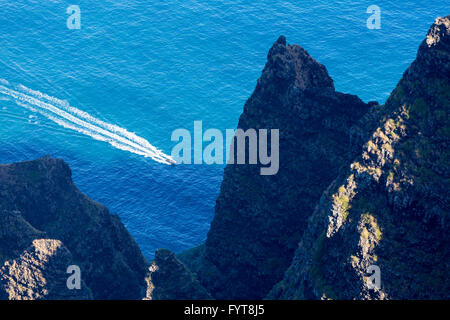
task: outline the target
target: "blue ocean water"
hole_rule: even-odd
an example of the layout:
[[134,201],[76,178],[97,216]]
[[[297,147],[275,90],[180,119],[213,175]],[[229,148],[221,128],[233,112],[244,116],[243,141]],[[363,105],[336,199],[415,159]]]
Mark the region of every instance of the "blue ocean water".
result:
[[[208,0],[147,1],[143,0],[65,1],[14,0],[0,2],[0,79],[38,91],[43,94],[60,99],[98,119],[128,129],[169,155],[176,142],[171,141],[171,132],[178,128],[192,129],[194,120],[203,120],[203,128],[235,128],[244,103],[251,93],[265,63],[268,49],[281,33],[291,42],[300,44],[315,58],[326,66],[339,91],[357,94],[365,101],[376,100],[383,103],[415,56],[418,46],[436,17],[448,14],[449,2],[420,0],[414,2],[381,0],[361,1],[282,1],[268,0],[252,1]],[[118,214],[147,257],[152,259],[155,248],[168,248],[177,252],[199,244],[205,239],[214,213],[214,204],[219,191],[223,170],[223,165],[186,165],[168,166],[134,153],[127,152],[57,124],[40,113],[26,107],[7,94],[0,94],[0,163],[31,159],[47,154],[65,159],[71,165],[74,180],[80,190]],[[381,30],[370,30],[366,28],[367,8],[373,3],[381,7]],[[81,12],[81,30],[68,30],[66,8],[73,4],[79,5]]]

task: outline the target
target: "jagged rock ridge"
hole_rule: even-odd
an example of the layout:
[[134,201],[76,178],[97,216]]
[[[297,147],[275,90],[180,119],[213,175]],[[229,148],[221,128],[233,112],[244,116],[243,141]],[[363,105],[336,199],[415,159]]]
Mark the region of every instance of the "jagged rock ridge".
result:
[[296,247],[302,236],[301,230],[306,226],[306,221],[323,191],[337,175],[340,167],[355,155],[359,148],[352,148],[350,130],[370,107],[354,95],[337,93],[325,67],[312,58],[304,49],[296,45],[287,45],[285,37],[280,37],[269,51],[267,63],[252,95],[246,103],[238,125],[242,129],[279,129],[280,165],[278,174],[270,176],[260,176],[260,165],[227,165],[220,193],[216,203],[215,216],[204,247],[178,256],[188,267],[197,274],[201,282],[216,299],[262,299],[274,284],[280,280],[291,261]]
[[[450,218],[450,130],[449,121],[450,99],[450,15],[436,20],[419,48],[416,60],[410,66],[384,106],[373,113],[367,140],[360,155],[349,164],[346,171],[337,178],[324,193],[310,220],[294,259],[283,280],[272,291],[268,298],[295,299],[450,299],[450,280],[447,274],[450,266],[450,238],[448,233]],[[368,280],[371,273],[367,271],[373,264],[380,268],[381,286],[373,288]]]
[[213,298],[200,283],[192,273],[188,270],[186,266],[177,259],[174,253],[166,249],[156,250],[155,259],[149,269],[149,275],[147,279],[148,283],[147,287],[146,300],[181,300],[185,299],[200,300],[209,300]]

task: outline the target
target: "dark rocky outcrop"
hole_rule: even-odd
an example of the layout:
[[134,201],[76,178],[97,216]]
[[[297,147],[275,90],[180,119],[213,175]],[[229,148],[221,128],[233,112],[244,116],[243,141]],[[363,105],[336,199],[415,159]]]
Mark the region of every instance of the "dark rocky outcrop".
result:
[[[369,116],[366,128],[375,127],[360,136],[368,136],[361,152],[326,190],[310,219],[308,227],[298,248],[293,261],[284,278],[272,291],[268,298],[295,299],[450,299],[450,293],[450,238],[448,232],[450,224],[450,134],[449,112],[450,108],[450,16],[436,20],[419,48],[416,60],[410,66],[384,106]],[[381,287],[371,288],[368,278],[371,274],[368,269],[372,264],[380,267]],[[298,233],[303,233],[303,228],[299,227]]]
[[[110,214],[104,206],[92,201],[80,192],[73,183],[68,165],[61,160],[46,157],[38,160],[0,166],[0,298],[23,299],[91,298],[100,299],[139,299],[144,296],[146,285],[145,278],[149,264],[145,260],[136,244],[117,216]],[[79,265],[85,289],[77,292],[68,292],[65,281],[70,275],[66,273],[68,265]]]
[[148,300],[183,300],[187,299],[198,300],[208,300],[213,298],[211,296],[191,272],[187,269],[185,265],[178,260],[173,252],[165,249],[156,250],[155,259],[152,265],[149,269],[149,273],[146,298]]
[[246,103],[238,125],[242,129],[279,129],[280,166],[277,175],[260,175],[260,165],[227,165],[220,193],[216,203],[215,214],[205,245],[195,252],[202,254],[183,253],[179,256],[198,276],[203,285],[218,299],[259,299],[264,297],[275,283],[281,279],[292,258],[308,218],[323,191],[336,177],[340,167],[356,155],[358,148],[352,148],[350,129],[368,110],[369,106],[353,95],[336,92],[325,67],[316,61],[302,48],[296,45],[286,45],[285,37],[280,37],[269,51],[267,63],[252,95]]

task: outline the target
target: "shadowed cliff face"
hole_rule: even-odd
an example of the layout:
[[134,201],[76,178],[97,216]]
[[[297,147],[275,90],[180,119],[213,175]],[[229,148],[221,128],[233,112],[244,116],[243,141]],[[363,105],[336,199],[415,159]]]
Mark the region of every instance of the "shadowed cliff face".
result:
[[[366,133],[359,135],[367,138],[359,156],[349,163],[346,170],[326,190],[310,220],[294,259],[284,278],[271,292],[269,298],[296,299],[316,299],[323,298],[346,299],[450,299],[450,280],[448,276],[450,257],[449,216],[450,198],[450,16],[437,19],[419,48],[416,60],[410,66],[384,106],[364,117]],[[381,287],[371,288],[367,278],[373,274],[368,269],[372,264],[380,267]]]
[[260,165],[228,165],[225,170],[221,191],[216,203],[215,216],[204,247],[199,250],[201,257],[179,255],[181,259],[198,275],[201,282],[217,299],[261,299],[281,277],[290,263],[308,218],[326,186],[336,177],[340,167],[356,154],[351,155],[350,128],[370,107],[355,96],[336,92],[325,67],[316,61],[302,48],[296,45],[286,45],[285,37],[280,37],[270,50],[267,63],[252,95],[246,103],[238,125],[242,129],[279,129],[280,166],[277,174],[272,176],[260,176]]
[[[46,157],[39,160],[0,166],[0,293],[0,297],[14,299],[50,299],[70,297],[76,298],[115,299],[139,299],[145,295],[145,277],[148,266],[138,247],[116,215],[111,215],[105,207],[92,201],[78,191],[71,179],[71,171],[63,161]],[[72,264],[80,266],[83,283],[88,287],[85,291],[74,292],[67,290],[65,280],[71,275],[66,273],[67,267]]]
[[155,259],[149,269],[149,275],[147,279],[147,291],[145,300],[183,300],[187,299],[198,300],[209,300],[213,298],[211,296],[199,282],[193,274],[187,269],[185,265],[176,258],[174,253],[166,249],[156,250]]

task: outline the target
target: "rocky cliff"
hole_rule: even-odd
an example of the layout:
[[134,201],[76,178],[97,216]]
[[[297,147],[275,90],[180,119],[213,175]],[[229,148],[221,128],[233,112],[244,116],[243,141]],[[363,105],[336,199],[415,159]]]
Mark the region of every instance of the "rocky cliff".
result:
[[[67,164],[60,160],[47,157],[38,160],[0,166],[0,298],[15,299],[83,299],[87,298],[104,299],[138,299],[144,296],[146,285],[145,278],[148,266],[137,245],[116,215],[111,215],[104,206],[90,200],[77,189],[71,179],[71,172]],[[66,283],[68,277],[67,268],[72,264],[80,267],[82,284],[80,290],[68,290]]]
[[198,274],[201,283],[218,299],[261,299],[267,294],[271,287],[281,279],[292,258],[309,216],[324,190],[337,176],[339,168],[355,156],[358,148],[352,148],[350,129],[371,108],[356,96],[337,92],[325,67],[312,58],[304,49],[296,45],[287,45],[285,37],[280,37],[269,51],[266,65],[252,95],[246,103],[238,125],[239,129],[279,129],[279,172],[275,175],[260,175],[260,165],[227,165],[220,193],[216,203],[215,214],[205,245],[197,250],[197,257],[193,252],[181,254],[179,258]]
[[[437,19],[419,49],[417,58],[407,71],[384,106],[374,103],[364,104],[357,97],[336,92],[325,68],[312,58],[300,46],[288,45],[282,36],[269,51],[268,60],[254,92],[246,104],[238,128],[280,128],[280,169],[276,176],[261,176],[257,165],[227,165],[220,194],[217,200],[215,216],[205,244],[179,255],[216,299],[259,299],[269,293],[268,298],[295,299],[336,298],[340,299],[429,298],[448,298],[449,242],[448,231],[449,195],[449,55],[449,17]],[[373,287],[369,281],[373,267],[381,271],[382,285]]]
[[68,266],[74,265],[75,262],[70,252],[62,244],[60,240],[46,239],[37,239],[15,259],[5,261],[0,270],[0,299],[27,300],[45,299],[52,300],[64,300],[75,299],[79,300],[92,299],[92,293],[86,283],[81,279],[80,284],[80,288],[76,290],[69,290],[67,287],[67,282],[69,275],[66,273]]
[[[155,259],[151,265],[146,261],[137,245],[117,216],[109,213],[106,207],[91,200],[81,193],[72,182],[70,169],[64,161],[47,157],[41,159],[7,165],[0,165],[0,299],[26,300],[47,299],[143,299],[151,300],[164,299],[211,299],[210,295],[189,270],[168,250],[158,250]],[[68,266],[78,266],[81,273],[80,289],[68,289],[67,282],[73,273]]]
[[195,276],[188,269],[184,264],[179,261],[173,252],[165,249],[156,250],[155,259],[149,269],[149,275],[147,279],[148,283],[147,287],[146,300],[183,300],[187,299],[198,300],[209,300],[213,298],[211,296],[207,291],[200,283]]
[[[252,95],[246,103],[238,125],[242,129],[279,129],[279,169],[276,175],[261,175],[261,165],[227,165],[212,224],[205,244],[177,255],[167,250],[159,250],[150,266],[116,215],[111,215],[105,207],[88,199],[73,184],[69,167],[61,160],[46,157],[39,160],[0,166],[0,299],[263,299],[449,299],[450,241],[449,237],[450,143],[449,115],[450,99],[450,16],[436,20],[418,51],[417,58],[406,71],[384,106],[374,102],[367,104],[355,96],[336,92],[326,69],[298,45],[287,45],[285,37],[280,37],[269,51],[267,63]],[[81,290],[69,290],[66,285],[68,265],[78,265],[81,271]],[[373,270],[380,276],[381,282],[373,286]]]
[[[306,232],[300,225],[298,232],[304,234],[291,265],[282,281],[271,291],[270,298],[294,299],[450,299],[450,279],[447,274],[450,269],[450,238],[448,232],[450,224],[450,125],[449,121],[450,99],[450,16],[436,20],[418,51],[417,58],[406,71],[385,105],[366,117],[366,128],[370,128],[367,140],[360,153],[325,191],[311,217]],[[374,286],[371,278],[374,269],[378,268],[381,281],[379,286]]]

